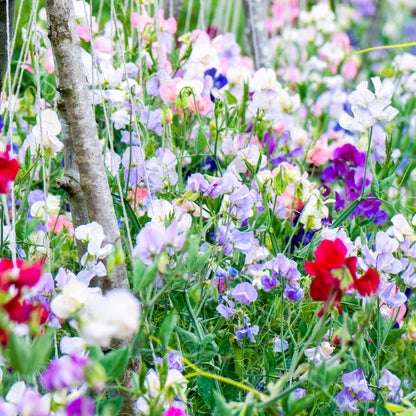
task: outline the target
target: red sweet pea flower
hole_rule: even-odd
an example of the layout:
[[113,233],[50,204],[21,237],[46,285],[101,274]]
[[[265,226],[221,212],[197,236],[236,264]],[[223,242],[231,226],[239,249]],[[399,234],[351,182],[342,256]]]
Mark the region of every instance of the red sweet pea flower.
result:
[[7,291],[12,284],[20,291],[24,287],[32,287],[38,282],[42,274],[42,264],[41,262],[30,264],[25,263],[23,260],[17,259],[16,262],[16,267],[15,269],[12,260],[8,259],[2,259],[0,262],[0,291]]
[[10,159],[9,152],[11,146],[7,146],[6,152],[0,152],[0,194],[9,194],[9,182],[14,181],[17,175],[19,168],[19,162],[15,159]]
[[48,314],[46,310],[42,304],[34,305],[24,300],[22,301],[19,300],[19,295],[17,295],[8,302],[2,306],[9,315],[10,320],[14,321],[18,323],[29,323],[33,322],[38,325],[43,324],[47,320]]
[[[315,251],[315,262],[305,261],[305,271],[310,275],[315,277],[310,286],[310,294],[312,299],[318,301],[328,301],[331,295],[335,304],[339,303],[345,290],[351,289],[355,289],[363,296],[368,296],[377,291],[379,284],[379,275],[374,269],[368,269],[366,273],[358,279],[356,275],[357,265],[357,257],[346,257],[347,249],[344,244],[339,238],[334,241],[323,240]],[[339,311],[339,305],[336,305]]]
[[354,288],[363,296],[368,296],[377,291],[380,283],[380,279],[378,273],[372,269],[368,269],[364,275],[357,279],[356,277],[354,280]]

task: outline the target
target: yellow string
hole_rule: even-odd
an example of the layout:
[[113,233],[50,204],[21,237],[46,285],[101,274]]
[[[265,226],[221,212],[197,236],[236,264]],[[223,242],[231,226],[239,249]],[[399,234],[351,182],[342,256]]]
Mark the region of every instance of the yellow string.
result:
[[390,49],[403,48],[407,47],[416,46],[416,42],[410,42],[412,43],[408,43],[393,45],[386,45],[373,47],[358,51],[352,51],[353,54],[361,54],[377,50]]

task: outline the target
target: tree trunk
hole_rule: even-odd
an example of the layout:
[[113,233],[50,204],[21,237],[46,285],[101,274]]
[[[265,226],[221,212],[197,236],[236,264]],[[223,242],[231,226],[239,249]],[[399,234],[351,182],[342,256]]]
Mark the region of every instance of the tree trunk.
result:
[[[59,81],[59,92],[65,105],[73,143],[73,147],[79,171],[79,181],[80,187],[85,197],[88,213],[89,221],[96,221],[102,226],[108,241],[115,245],[120,245],[120,233],[104,166],[102,154],[97,132],[95,117],[90,100],[89,93],[80,52],[80,45],[74,13],[72,0],[45,0],[45,6],[47,14],[49,35],[56,63],[56,70]],[[129,287],[126,269],[124,264],[116,267],[112,276],[102,285],[104,289],[115,287]]]
[[254,61],[256,68],[265,67],[271,67],[270,56],[270,52],[268,42],[268,37],[265,22],[267,14],[267,8],[264,0],[243,0],[243,4],[246,24],[246,34],[248,42],[249,52]]
[[4,76],[7,70],[8,62],[8,46],[12,43],[15,12],[15,0],[0,0],[0,92],[3,88],[3,84]]
[[[61,95],[57,92],[57,107],[62,128],[61,138],[64,145],[63,151],[64,155],[64,164],[65,172],[62,178],[57,179],[57,184],[67,193],[74,228],[89,223],[88,211],[85,196],[80,185],[80,177],[74,149],[74,145],[71,133],[71,130],[65,103]],[[81,259],[87,248],[87,245],[79,240],[76,240],[77,250],[79,259]],[[57,74],[56,73],[57,90],[61,89]]]

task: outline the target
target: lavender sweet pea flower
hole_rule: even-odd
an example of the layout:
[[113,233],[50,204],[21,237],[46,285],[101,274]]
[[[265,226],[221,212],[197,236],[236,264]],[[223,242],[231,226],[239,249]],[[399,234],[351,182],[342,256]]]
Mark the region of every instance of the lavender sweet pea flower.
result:
[[148,177],[152,191],[165,191],[168,186],[177,185],[178,177],[176,170],[177,161],[176,157],[169,149],[163,148],[158,148],[156,151],[157,158],[153,157],[145,162]]
[[338,394],[334,399],[337,404],[338,408],[337,410],[340,412],[347,411],[347,412],[351,411],[355,413],[359,413],[359,409],[353,406],[357,403],[357,399],[354,399],[351,392],[348,388],[345,388],[339,393]]
[[179,371],[182,372],[184,368],[183,363],[182,354],[178,351],[173,351],[167,355],[167,360],[168,368],[170,369],[174,369]]
[[363,371],[360,367],[356,370],[348,373],[343,374],[342,379],[345,386],[350,389],[357,394],[357,399],[362,400],[369,401],[375,399],[375,394],[369,390]]
[[256,290],[252,284],[247,282],[243,282],[236,285],[232,290],[232,296],[235,300],[244,304],[249,305],[256,300],[258,295]]
[[124,168],[124,178],[126,183],[128,182],[129,186],[136,187],[145,176],[144,159],[144,153],[142,149],[137,146],[132,146],[131,148],[127,148],[122,157],[122,164]]
[[234,248],[244,254],[249,254],[254,248],[255,244],[254,233],[253,231],[245,232],[239,231],[235,229],[230,230],[231,239],[234,244]]
[[166,230],[163,224],[152,222],[147,222],[144,228],[142,228],[137,236],[136,241],[137,245],[135,247],[133,251],[133,256],[138,256],[142,260],[144,264],[148,265],[152,264],[153,259],[161,254],[167,245],[168,242],[166,238]]
[[229,198],[229,201],[231,205],[230,213],[238,219],[245,219],[250,217],[254,214],[252,208],[254,204],[255,200],[251,194],[247,186],[243,185],[237,189],[233,191]]
[[273,352],[281,352],[287,350],[289,347],[288,342],[285,340],[281,340],[279,337],[275,339],[274,342]]
[[304,290],[301,288],[300,287],[296,289],[294,288],[289,284],[287,284],[284,291],[283,296],[288,299],[294,302],[296,302],[303,298],[304,296]]
[[204,192],[208,189],[209,183],[204,177],[202,174],[198,173],[193,173],[195,174],[190,175],[187,181],[187,184],[186,191],[197,192]]
[[45,389],[50,390],[68,389],[81,385],[85,380],[84,371],[84,367],[90,362],[89,358],[80,354],[69,356],[64,356],[54,360],[50,363],[47,369],[41,374],[40,379],[41,384]]
[[122,137],[120,141],[122,143],[124,143],[128,145],[137,146],[139,145],[139,140],[136,132],[134,131],[120,130],[121,136]]
[[263,274],[260,279],[261,280],[262,288],[264,291],[268,292],[272,290],[274,288],[280,285],[280,283],[277,278],[277,276],[276,274],[272,274],[272,276],[270,276],[267,274]]
[[223,317],[227,319],[233,316],[234,316],[235,312],[235,303],[227,298],[226,296],[222,296],[222,300],[223,300],[229,305],[227,306],[222,303],[217,306],[216,309]]
[[412,288],[416,288],[416,278],[415,267],[413,263],[410,263],[406,270],[402,273],[401,277],[404,283],[408,286]]
[[386,387],[390,391],[387,396],[389,400],[393,400],[397,403],[401,402],[401,398],[403,395],[403,390],[400,389],[401,382],[399,378],[386,369],[384,369],[383,373],[379,381],[379,387]]
[[249,338],[252,343],[256,343],[254,336],[258,334],[259,330],[259,326],[257,325],[250,326],[250,321],[247,317],[245,320],[245,324],[244,328],[238,329],[235,333],[238,339],[240,340],[244,338]]
[[50,416],[49,404],[44,398],[39,391],[34,388],[27,388],[24,393],[23,396],[17,405],[18,414],[25,415]]
[[381,300],[389,306],[389,307],[394,308],[398,307],[402,305],[407,301],[407,297],[406,296],[403,292],[399,291],[398,291],[392,296],[391,297],[391,292],[393,288],[395,285],[395,283],[390,283],[383,292],[381,292],[379,296]]

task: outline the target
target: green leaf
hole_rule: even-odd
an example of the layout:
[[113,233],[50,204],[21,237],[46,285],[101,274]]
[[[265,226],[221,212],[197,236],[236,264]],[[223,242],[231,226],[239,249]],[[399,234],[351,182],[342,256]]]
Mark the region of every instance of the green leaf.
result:
[[119,396],[99,403],[97,411],[98,410],[97,414],[104,416],[110,416],[117,415],[119,412],[121,408],[123,400],[123,398]]
[[100,360],[100,364],[104,367],[108,379],[113,379],[118,377],[122,374],[128,363],[130,355],[129,347],[127,346],[120,349],[114,350],[104,355],[104,357]]
[[27,339],[12,333],[9,346],[10,361],[14,369],[24,376],[29,376],[40,371],[41,369],[45,367],[51,354],[53,346],[53,331],[49,331],[45,335],[34,340]]
[[220,393],[215,390],[212,391],[212,392],[214,400],[215,400],[215,408],[213,414],[213,416],[231,416],[231,410],[228,405],[224,398]]
[[138,259],[136,262],[133,279],[133,288],[138,291],[142,290],[149,286],[153,283],[157,276],[158,268],[156,263],[146,268],[142,261]]
[[201,125],[198,129],[198,130],[195,141],[195,149],[197,153],[202,153],[204,152],[207,145],[208,144],[206,136],[203,130],[202,126]]
[[386,409],[379,403],[377,403],[376,410],[376,415],[381,416],[391,416],[391,413]]
[[211,409],[213,409],[215,401],[213,396],[214,386],[213,380],[210,380],[212,379],[206,377],[198,376],[196,380],[198,387],[198,392],[202,397],[207,406]]
[[164,348],[166,348],[169,344],[170,339],[172,335],[174,329],[176,325],[178,316],[175,310],[173,309],[164,320],[160,328],[159,333],[159,337],[162,342],[163,349]]
[[316,395],[309,395],[299,399],[294,402],[290,409],[290,414],[291,416],[295,416],[297,415],[303,410],[310,405],[316,400],[318,396]]

